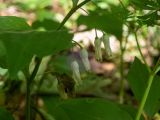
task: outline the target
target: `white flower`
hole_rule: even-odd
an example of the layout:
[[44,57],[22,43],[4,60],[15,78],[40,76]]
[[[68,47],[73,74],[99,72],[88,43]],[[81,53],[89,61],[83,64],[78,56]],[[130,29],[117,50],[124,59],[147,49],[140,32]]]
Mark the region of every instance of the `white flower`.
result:
[[73,72],[72,76],[77,85],[81,84],[82,83],[79,70],[79,66],[77,62],[78,61],[73,61],[71,64],[72,74]]
[[101,39],[97,38],[96,37],[94,42],[95,48],[95,54],[96,58],[98,61],[102,61],[102,57],[101,44]]
[[108,35],[104,35],[102,38],[103,43],[105,48],[105,51],[108,56],[112,56],[112,51],[111,50],[109,36]]
[[88,72],[90,69],[90,65],[88,57],[88,53],[86,49],[83,48],[80,52],[80,56],[84,65],[85,68]]

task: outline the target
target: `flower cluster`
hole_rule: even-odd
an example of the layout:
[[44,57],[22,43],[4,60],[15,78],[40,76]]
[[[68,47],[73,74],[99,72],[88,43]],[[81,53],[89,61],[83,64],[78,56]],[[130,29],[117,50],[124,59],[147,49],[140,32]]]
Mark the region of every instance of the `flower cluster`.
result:
[[109,36],[105,34],[106,35],[101,36],[103,37],[101,38],[96,37],[94,42],[95,48],[95,56],[98,61],[102,61],[102,57],[101,44],[102,42],[104,45],[106,54],[110,57],[111,55],[112,57],[112,51],[111,50]]
[[[80,74],[78,62],[76,61],[72,61],[71,66],[72,72],[72,76],[76,84],[76,85],[80,85],[82,82]],[[80,51],[80,56],[83,64],[87,72],[88,71],[90,70],[90,65],[88,57],[88,53],[86,49],[85,48],[81,48],[83,49]]]
[[[95,56],[98,61],[102,61],[102,56],[101,45],[103,42],[105,49],[105,51],[108,56],[111,56],[112,54],[112,52],[110,46],[109,36],[105,34],[102,38],[98,38],[97,35],[94,42],[95,48]],[[77,61],[75,60],[71,62],[72,80],[73,79],[74,81],[76,86],[78,86],[82,84],[81,76],[80,74],[79,65]],[[91,69],[90,64],[88,57],[88,53],[86,49],[81,47],[80,45],[79,45],[81,48],[80,53],[80,57],[84,66],[84,69],[85,67],[86,71],[89,71]],[[64,88],[64,84],[60,84],[62,85],[59,85],[59,91],[61,95],[61,97],[62,95],[64,99],[65,97],[65,99],[69,97],[68,96],[66,92],[64,91],[65,90],[60,88]]]

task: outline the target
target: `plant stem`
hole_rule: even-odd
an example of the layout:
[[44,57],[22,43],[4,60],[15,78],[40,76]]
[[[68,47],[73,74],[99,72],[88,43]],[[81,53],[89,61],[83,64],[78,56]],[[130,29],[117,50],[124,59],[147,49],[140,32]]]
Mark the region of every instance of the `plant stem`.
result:
[[78,5],[72,8],[63,20],[57,29],[58,30],[59,30],[63,27],[66,22],[67,20],[68,22],[68,19],[72,16],[75,11],[76,11],[84,5],[90,1],[92,0],[85,0]]
[[[34,80],[40,66],[42,59],[43,58],[39,58],[33,71],[30,77],[27,81],[26,92],[27,90],[26,95],[26,120],[31,120],[31,89],[32,81]],[[78,5],[72,8],[63,20],[57,29],[57,31],[61,29],[68,20],[72,15],[75,11],[76,11],[81,7],[87,3],[91,1],[92,0],[85,0]]]
[[138,50],[144,63],[147,67],[148,71],[151,72],[151,70],[148,65],[142,53],[139,42],[138,43],[138,38],[136,32],[134,32],[135,37]]
[[143,111],[143,109],[145,105],[149,92],[154,78],[154,74],[151,74],[149,78],[147,87],[141,101],[137,114],[135,120],[140,120],[141,115]]
[[39,67],[41,63],[41,60],[43,60],[38,58],[36,62],[37,62],[35,67],[30,77],[27,81],[27,86],[26,101],[26,120],[31,120],[31,86],[32,88],[31,84],[32,86],[32,81],[33,81],[38,71]]
[[120,57],[120,75],[121,75],[120,79],[121,77],[120,82],[120,88],[119,99],[119,103],[122,104],[124,100],[123,97],[124,99],[124,70],[123,72],[124,68],[124,60],[123,59],[124,55],[124,51],[122,43],[122,39],[120,42],[120,48],[121,52]]
[[123,70],[124,66],[123,58],[123,54],[122,52],[120,57],[121,61],[120,64],[121,62],[120,69],[121,78],[120,83],[120,88],[119,99],[119,103],[122,104],[123,104],[124,100],[124,74]]
[[120,48],[121,52],[120,59],[120,73],[121,77],[119,78],[121,78],[120,82],[120,86],[119,99],[119,103],[122,104],[123,104],[124,100],[124,94],[125,94],[124,90],[125,86],[124,73],[124,55],[126,48],[127,43],[129,35],[129,32],[128,34],[125,38],[124,40],[124,44],[123,46],[123,42],[121,39],[120,44]]
[[153,69],[154,70],[150,72],[150,74],[147,87],[141,101],[137,114],[135,120],[140,120],[140,117],[143,111],[143,109],[145,105],[147,98],[149,94],[150,89],[154,79],[154,77],[156,74],[156,70],[160,64],[160,56],[156,64]]
[[156,73],[158,68],[160,64],[160,56],[153,70],[153,73]]
[[83,46],[81,44],[76,41],[72,40],[75,44],[77,44],[82,50]]

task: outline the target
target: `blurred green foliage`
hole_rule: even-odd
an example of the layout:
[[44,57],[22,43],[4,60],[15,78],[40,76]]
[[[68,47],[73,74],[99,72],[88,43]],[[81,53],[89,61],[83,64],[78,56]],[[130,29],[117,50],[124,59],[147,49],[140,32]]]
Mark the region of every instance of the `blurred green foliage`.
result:
[[[34,108],[36,112],[46,119],[69,120],[132,120],[135,118],[137,110],[133,107],[138,104],[133,100],[125,101],[126,103],[131,103],[132,106],[126,107],[124,104],[120,105],[116,103],[118,98],[120,83],[121,79],[128,80],[128,85],[124,84],[125,88],[124,89],[125,95],[131,99],[135,96],[136,102],[140,103],[147,87],[150,74],[146,67],[149,66],[144,64],[136,57],[130,68],[130,63],[127,63],[124,59],[124,54],[129,48],[132,53],[136,52],[134,48],[128,46],[129,37],[133,38],[133,34],[138,33],[138,39],[141,38],[154,49],[158,51],[156,55],[159,56],[160,45],[160,41],[159,37],[160,31],[159,27],[160,23],[160,0],[93,0],[79,10],[77,10],[71,18],[67,22],[59,32],[57,29],[61,24],[62,19],[70,9],[74,10],[83,0],[62,0],[58,1],[48,0],[16,0],[11,2],[7,2],[0,5],[0,9],[6,9],[10,6],[14,6],[18,9],[17,12],[21,12],[29,16],[31,12],[35,16],[30,22],[30,26],[27,22],[28,18],[24,19],[24,18],[9,16],[0,16],[0,67],[8,69],[3,76],[1,73],[0,87],[0,104],[6,105],[5,100],[9,100],[9,90],[17,89],[17,94],[22,94],[26,93],[26,89],[19,90],[17,86],[26,87],[25,85],[27,80],[30,76],[31,67],[36,66],[36,61],[35,56],[41,58],[49,56],[49,59],[45,61],[41,67],[40,75],[38,74],[32,84],[31,89],[33,101],[39,100],[34,98],[36,95],[44,100],[44,106],[37,106]],[[110,36],[115,36],[116,42],[120,44],[120,49],[111,60],[108,58],[100,63],[100,64],[112,62],[116,66],[114,71],[105,77],[102,72],[99,76],[92,71],[86,72],[82,63],[77,46],[81,48],[81,43],[75,44],[76,43],[73,38],[77,31],[80,33],[85,31],[89,31],[95,29]],[[157,73],[154,78],[144,109],[145,114],[151,119],[160,109],[160,95],[158,94],[160,86],[160,78]],[[82,85],[76,86],[73,80],[71,67],[70,65],[73,60],[77,60],[80,66],[80,70],[83,81]],[[5,109],[0,107],[0,119],[7,120],[13,120],[12,115]],[[76,97],[73,99],[63,100],[56,95],[60,90],[64,93],[72,94],[68,97]],[[91,47],[88,48],[90,60],[94,60],[94,55],[92,55],[95,49]],[[116,98],[112,98],[115,102],[104,100],[104,98],[110,98],[108,88]],[[155,53],[150,53],[151,65],[154,66],[154,58]],[[149,29],[154,30],[153,34],[149,33]],[[141,48],[146,47],[145,51],[148,46],[140,46]],[[80,29],[83,25],[86,29]],[[134,95],[128,92],[130,89]],[[55,9],[53,4],[57,4]],[[16,82],[20,80],[22,80],[17,84]],[[73,52],[75,48],[77,51]]]

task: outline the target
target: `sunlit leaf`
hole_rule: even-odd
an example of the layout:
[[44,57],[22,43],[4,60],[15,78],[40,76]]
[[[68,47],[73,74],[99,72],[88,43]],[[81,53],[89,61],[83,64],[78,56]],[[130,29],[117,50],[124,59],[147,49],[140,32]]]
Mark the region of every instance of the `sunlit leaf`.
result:
[[[144,64],[143,65],[139,59],[135,58],[135,59],[132,65],[128,74],[128,78],[129,84],[130,85],[133,92],[138,101],[140,102],[147,86],[148,81],[149,77],[149,73],[146,66]],[[159,92],[160,90],[160,78],[159,76],[155,76],[155,77],[152,84],[147,101],[146,100],[145,109],[144,107],[146,113],[150,116],[153,116],[155,112],[156,113],[160,108],[160,100],[159,102],[160,96]]]
[[29,25],[27,24],[25,19],[13,16],[0,16],[0,31],[14,31],[12,30],[16,31],[29,30],[31,29]]
[[158,0],[130,0],[130,2],[134,4],[134,5],[140,9],[151,10],[159,9],[160,5],[160,1]]
[[[59,102],[55,101],[54,97],[49,99],[43,99],[45,100],[45,104],[48,109],[48,112],[56,118],[54,119],[61,120],[133,120],[131,116],[124,110],[114,103],[111,102],[103,99],[89,98],[74,99],[62,101],[60,99]],[[54,106],[54,101],[57,104],[55,105]],[[51,106],[51,103],[53,103],[53,106]]]
[[43,57],[48,55],[55,54],[70,47],[71,43],[72,35],[71,35],[64,31],[59,31],[43,32],[31,31],[29,32],[4,32],[0,33],[0,39],[4,46],[6,54],[6,59],[7,63],[6,68],[8,68],[11,77],[15,77],[18,71],[24,69],[25,66],[29,64],[31,59],[34,56],[32,55],[36,55],[39,57]]
[[126,19],[128,15],[128,11],[123,9],[122,7],[118,6],[111,6],[111,9],[110,10],[106,9],[98,9],[95,11],[90,11],[88,16],[81,15],[78,19],[78,25],[84,24],[85,25],[89,28],[91,29],[95,28],[105,31],[107,33],[113,34],[114,35],[118,38],[121,39],[122,35],[122,26]]

